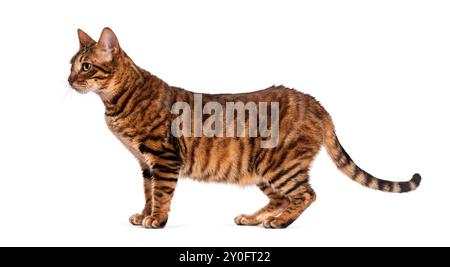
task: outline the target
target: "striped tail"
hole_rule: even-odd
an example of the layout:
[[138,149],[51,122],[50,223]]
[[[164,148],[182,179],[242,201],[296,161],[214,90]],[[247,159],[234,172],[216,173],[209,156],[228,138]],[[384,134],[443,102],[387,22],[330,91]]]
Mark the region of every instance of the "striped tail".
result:
[[328,153],[338,168],[350,178],[362,185],[376,190],[380,190],[385,192],[402,193],[413,191],[420,185],[421,177],[419,174],[415,173],[410,181],[398,182],[389,181],[377,178],[358,167],[344,149],[340,143],[335,133],[334,127],[330,119],[325,125],[325,129],[324,144]]

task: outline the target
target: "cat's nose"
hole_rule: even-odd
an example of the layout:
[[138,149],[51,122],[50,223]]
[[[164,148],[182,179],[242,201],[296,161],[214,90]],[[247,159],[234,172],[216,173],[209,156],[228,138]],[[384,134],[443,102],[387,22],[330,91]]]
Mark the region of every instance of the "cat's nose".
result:
[[72,85],[73,83],[76,79],[76,75],[70,75],[68,79],[69,84]]

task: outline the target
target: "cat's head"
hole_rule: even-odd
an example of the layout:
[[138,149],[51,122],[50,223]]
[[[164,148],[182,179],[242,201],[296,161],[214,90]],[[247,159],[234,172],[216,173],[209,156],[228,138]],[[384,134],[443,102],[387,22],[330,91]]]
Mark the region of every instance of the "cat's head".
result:
[[71,60],[71,71],[68,80],[70,86],[80,93],[86,93],[92,91],[99,93],[103,91],[111,90],[114,86],[115,82],[114,76],[118,73],[123,65],[123,61],[126,56],[121,49],[117,37],[110,28],[104,28],[98,41],[98,43],[87,34],[78,28],[78,35],[80,47],[79,51],[75,54]]

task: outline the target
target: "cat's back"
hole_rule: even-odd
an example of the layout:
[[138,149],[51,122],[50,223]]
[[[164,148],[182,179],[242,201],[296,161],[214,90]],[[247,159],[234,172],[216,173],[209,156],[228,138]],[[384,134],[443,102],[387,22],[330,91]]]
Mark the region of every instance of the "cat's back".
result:
[[276,106],[278,111],[281,135],[293,131],[298,131],[306,124],[319,128],[322,120],[328,117],[328,113],[316,99],[310,95],[291,88],[286,87],[282,85],[275,85],[264,89],[250,92],[230,94],[207,94],[191,92],[178,87],[172,87],[175,96],[173,101],[186,101],[194,111],[195,104],[199,104],[203,107],[209,103],[219,103],[223,111],[226,111],[228,107],[237,108],[239,103],[244,103],[243,109],[252,109],[252,107],[260,113],[260,106],[266,106],[268,114],[265,114],[270,116],[271,108]]
[[201,94],[207,100],[219,102],[241,102],[245,103],[250,102],[257,102],[255,103],[264,102],[281,102],[285,103],[290,102],[286,100],[294,100],[299,101],[307,95],[298,91],[294,89],[288,88],[282,85],[275,86],[275,85],[267,88],[255,91],[247,92],[243,93],[223,94]]

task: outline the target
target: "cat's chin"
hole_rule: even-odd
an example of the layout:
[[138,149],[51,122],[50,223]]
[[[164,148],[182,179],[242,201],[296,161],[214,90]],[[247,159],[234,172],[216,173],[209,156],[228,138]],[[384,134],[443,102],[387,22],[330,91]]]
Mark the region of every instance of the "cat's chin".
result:
[[90,92],[92,90],[87,89],[83,89],[81,90],[77,90],[78,93],[82,94],[86,94]]
[[77,88],[73,87],[73,89],[77,92],[81,94],[86,94],[92,91],[94,91],[90,88]]

